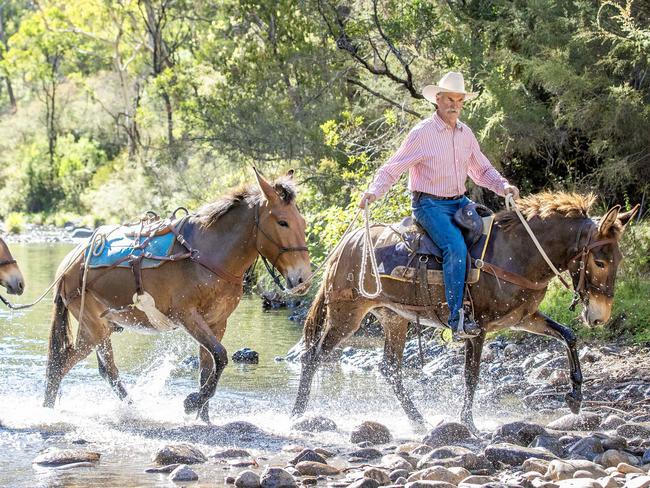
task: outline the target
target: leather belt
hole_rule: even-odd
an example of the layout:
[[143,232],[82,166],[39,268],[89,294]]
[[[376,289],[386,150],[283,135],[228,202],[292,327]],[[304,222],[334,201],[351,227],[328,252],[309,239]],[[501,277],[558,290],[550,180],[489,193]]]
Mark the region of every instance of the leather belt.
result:
[[420,198],[425,197],[437,200],[457,200],[461,199],[465,195],[444,196],[440,196],[431,194],[424,192],[415,191],[411,193],[413,193],[413,197],[415,201],[418,201]]

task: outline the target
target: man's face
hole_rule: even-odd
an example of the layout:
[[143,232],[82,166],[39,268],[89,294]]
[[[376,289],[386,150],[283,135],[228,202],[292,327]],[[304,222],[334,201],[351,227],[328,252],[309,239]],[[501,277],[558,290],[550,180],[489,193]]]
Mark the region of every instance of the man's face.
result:
[[465,95],[460,93],[450,93],[445,92],[437,94],[436,99],[439,115],[448,123],[453,126],[456,124],[463,106]]

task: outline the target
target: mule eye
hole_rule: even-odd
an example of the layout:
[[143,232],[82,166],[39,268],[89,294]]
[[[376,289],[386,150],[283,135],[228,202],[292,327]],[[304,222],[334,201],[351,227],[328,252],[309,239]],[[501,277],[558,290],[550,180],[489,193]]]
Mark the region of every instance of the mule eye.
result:
[[605,267],[605,263],[604,261],[596,260],[595,262],[596,266],[600,268],[600,269],[604,269]]
[[288,223],[286,221],[282,220],[278,221],[278,224],[283,227],[289,227]]

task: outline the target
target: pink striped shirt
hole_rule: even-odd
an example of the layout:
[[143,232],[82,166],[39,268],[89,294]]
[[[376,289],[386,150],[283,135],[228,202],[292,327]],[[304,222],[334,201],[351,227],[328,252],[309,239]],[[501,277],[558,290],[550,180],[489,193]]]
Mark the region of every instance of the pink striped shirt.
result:
[[485,187],[502,196],[504,195],[504,185],[508,183],[491,164],[487,158],[481,151],[476,137],[468,126],[458,120],[456,129],[453,129],[435,113],[432,117],[425,119],[413,128],[399,149],[378,171],[368,191],[378,198],[383,196],[405,170],[409,169],[408,189],[412,191],[418,191],[446,197],[464,194],[466,190],[465,184],[468,174],[476,184]]

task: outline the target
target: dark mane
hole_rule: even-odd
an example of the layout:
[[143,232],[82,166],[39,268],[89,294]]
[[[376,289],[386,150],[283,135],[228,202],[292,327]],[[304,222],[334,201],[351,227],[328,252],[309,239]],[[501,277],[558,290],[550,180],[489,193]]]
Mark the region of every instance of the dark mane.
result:
[[[236,189],[211,203],[204,205],[195,213],[198,221],[202,227],[208,227],[212,225],[222,216],[232,209],[244,205],[251,207],[263,201],[264,197],[262,192],[257,185],[246,185]],[[282,177],[271,184],[278,193],[280,197],[285,204],[289,204],[296,200],[297,191],[292,179],[288,177]]]
[[[596,196],[592,194],[584,195],[575,193],[561,192],[545,192],[531,195],[518,200],[517,205],[527,220],[537,217],[541,219],[546,219],[554,217],[577,218],[590,218],[589,211],[596,199]],[[520,220],[514,211],[500,211],[496,217],[496,223],[502,228],[507,231],[520,224]]]

